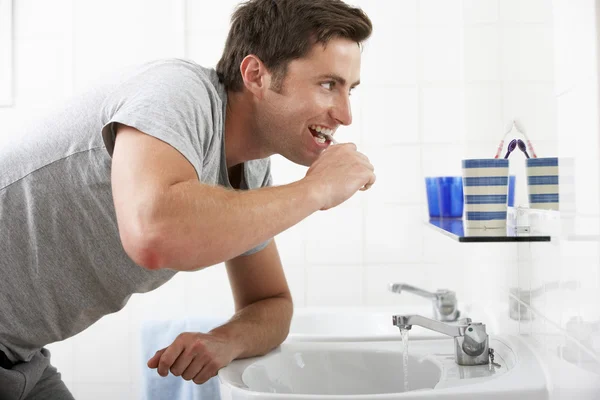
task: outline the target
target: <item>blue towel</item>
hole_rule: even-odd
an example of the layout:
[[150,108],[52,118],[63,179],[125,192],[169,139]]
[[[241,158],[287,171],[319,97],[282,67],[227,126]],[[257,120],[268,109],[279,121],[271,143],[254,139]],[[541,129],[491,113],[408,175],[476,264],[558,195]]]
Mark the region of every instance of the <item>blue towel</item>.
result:
[[161,377],[155,369],[151,369],[146,366],[147,361],[159,350],[171,344],[180,333],[187,332],[208,332],[213,328],[224,323],[228,319],[224,317],[197,317],[199,318],[158,321],[147,321],[142,324],[141,335],[142,373],[142,399],[148,400],[220,400],[220,391],[218,377],[213,377],[200,386],[191,381],[186,381],[181,377],[177,377],[170,374],[166,377]]

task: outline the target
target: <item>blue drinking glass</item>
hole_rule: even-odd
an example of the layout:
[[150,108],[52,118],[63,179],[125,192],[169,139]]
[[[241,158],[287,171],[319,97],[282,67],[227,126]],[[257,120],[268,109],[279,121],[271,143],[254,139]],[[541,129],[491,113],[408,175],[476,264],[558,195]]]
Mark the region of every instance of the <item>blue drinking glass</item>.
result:
[[429,215],[431,217],[440,217],[440,209],[438,197],[438,185],[436,177],[425,177],[426,186],[426,190],[428,203]]
[[514,207],[515,191],[516,176],[514,175],[510,175],[509,177],[508,190],[508,200],[507,205],[510,207]]
[[426,183],[429,211],[430,217],[436,217],[457,218],[462,217],[464,204],[463,194],[462,177],[426,177]]

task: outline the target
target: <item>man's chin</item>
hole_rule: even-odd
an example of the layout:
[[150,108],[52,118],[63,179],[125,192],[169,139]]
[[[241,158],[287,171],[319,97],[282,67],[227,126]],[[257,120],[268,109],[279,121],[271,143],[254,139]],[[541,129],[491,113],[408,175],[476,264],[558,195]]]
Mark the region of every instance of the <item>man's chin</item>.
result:
[[296,164],[301,165],[306,167],[310,167],[317,159],[319,155],[311,155],[313,156],[306,155],[302,156],[295,154],[297,155],[290,155],[290,156],[283,154],[281,154],[283,157]]

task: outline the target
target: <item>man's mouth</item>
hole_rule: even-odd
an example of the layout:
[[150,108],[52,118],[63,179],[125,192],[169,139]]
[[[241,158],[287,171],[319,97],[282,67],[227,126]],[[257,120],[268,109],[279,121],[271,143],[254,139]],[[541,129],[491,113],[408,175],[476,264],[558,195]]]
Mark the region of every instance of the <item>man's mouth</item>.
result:
[[311,125],[308,127],[315,141],[316,142],[321,145],[325,144],[329,144],[330,140],[328,139],[326,135],[330,136],[333,134],[333,130],[319,125]]

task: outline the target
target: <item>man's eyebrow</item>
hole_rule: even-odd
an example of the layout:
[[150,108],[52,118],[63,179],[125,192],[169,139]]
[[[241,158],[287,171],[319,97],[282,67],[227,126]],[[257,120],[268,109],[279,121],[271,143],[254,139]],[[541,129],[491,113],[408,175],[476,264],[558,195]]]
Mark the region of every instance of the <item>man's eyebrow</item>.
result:
[[[339,84],[343,86],[346,84],[346,80],[340,76],[335,74],[326,74],[318,76],[318,79],[329,79],[335,81]],[[358,80],[351,85],[351,87],[355,87],[359,85],[360,84],[360,80]]]

